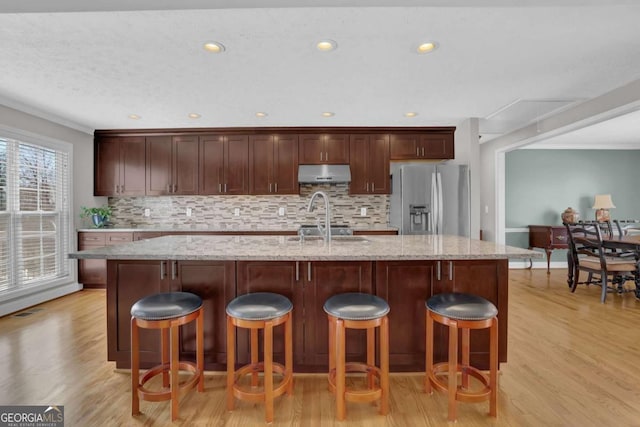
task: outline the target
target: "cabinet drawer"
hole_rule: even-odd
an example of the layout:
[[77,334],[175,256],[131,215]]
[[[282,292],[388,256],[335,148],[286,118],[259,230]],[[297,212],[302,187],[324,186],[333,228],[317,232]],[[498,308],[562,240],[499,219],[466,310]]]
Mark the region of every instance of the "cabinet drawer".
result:
[[80,232],[78,235],[78,239],[79,247],[87,247],[85,246],[100,247],[105,246],[105,233],[99,232]]
[[568,248],[568,239],[567,232],[566,228],[553,227],[551,230],[551,246],[558,248]]
[[133,240],[133,233],[127,232],[123,232],[121,233],[106,233],[105,245],[107,246],[120,244],[134,241]]

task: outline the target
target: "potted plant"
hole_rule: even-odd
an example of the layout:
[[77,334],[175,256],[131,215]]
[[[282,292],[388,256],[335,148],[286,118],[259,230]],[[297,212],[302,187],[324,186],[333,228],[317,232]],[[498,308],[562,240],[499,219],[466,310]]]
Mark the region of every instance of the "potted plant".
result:
[[111,208],[107,205],[99,207],[92,207],[88,208],[83,205],[81,208],[80,218],[90,218],[93,224],[96,228],[100,228],[105,226],[112,213]]

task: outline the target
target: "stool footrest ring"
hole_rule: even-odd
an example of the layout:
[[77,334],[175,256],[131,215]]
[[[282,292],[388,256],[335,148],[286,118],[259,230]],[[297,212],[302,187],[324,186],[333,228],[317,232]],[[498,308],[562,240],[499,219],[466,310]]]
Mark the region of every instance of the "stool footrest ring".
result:
[[[456,394],[456,400],[464,402],[479,402],[487,400],[491,392],[489,376],[472,366],[466,366],[458,365],[456,371],[460,373],[465,372],[469,375],[475,378],[482,384],[483,388],[476,391],[465,389],[458,384]],[[450,365],[446,362],[442,362],[434,365],[432,371],[428,373],[428,377],[433,387],[441,391],[448,391],[447,373]]]
[[[241,378],[246,375],[264,371],[264,362],[260,362],[255,364],[248,364],[241,367],[235,371],[235,376],[233,388],[233,394],[236,398],[256,403],[265,402],[265,396],[264,387],[245,386],[237,383]],[[287,372],[285,366],[279,363],[273,362],[272,367],[272,372],[284,376],[277,386],[274,385],[273,396],[277,397],[285,393],[289,384],[293,379],[292,372]]]
[[[166,388],[156,391],[147,389],[144,385],[154,377],[161,374],[170,372],[170,364],[160,364],[146,371],[144,375],[140,378],[140,383],[137,387],[138,394],[140,398],[146,401],[153,401],[153,402],[169,400],[171,399],[171,390]],[[182,394],[196,386],[203,374],[202,372],[198,371],[196,364],[192,362],[179,362],[178,367],[179,371],[186,371],[194,373],[188,380],[178,385],[179,389],[179,394]]]
[[[345,363],[345,372],[347,373],[360,372],[375,376],[378,380],[378,385],[374,385],[373,388],[365,389],[352,389],[346,388],[345,393],[345,400],[353,402],[361,402],[374,401],[380,399],[382,395],[382,390],[379,384],[380,380],[381,370],[377,367],[358,362]],[[328,382],[330,391],[335,394],[336,388],[336,369],[331,369],[329,373]]]

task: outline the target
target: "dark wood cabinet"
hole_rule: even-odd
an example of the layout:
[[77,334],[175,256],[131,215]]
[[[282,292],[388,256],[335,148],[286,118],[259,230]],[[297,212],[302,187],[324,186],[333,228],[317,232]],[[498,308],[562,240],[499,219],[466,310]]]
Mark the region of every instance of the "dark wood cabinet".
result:
[[392,134],[390,141],[390,160],[436,159],[454,159],[454,136],[453,131],[449,132],[438,132],[414,134]]
[[298,163],[298,135],[257,135],[250,138],[249,161],[249,193],[254,195],[261,194],[297,194],[299,190],[297,175]]
[[198,194],[198,138],[194,136],[155,136],[146,138],[146,195],[193,195]]
[[248,194],[248,188],[249,137],[245,135],[206,135],[199,138],[200,185],[199,194],[206,195],[226,194],[231,195]]
[[[266,291],[279,293],[289,298],[294,306],[294,323],[293,338],[294,368],[306,372],[325,372],[328,366],[328,340],[327,317],[322,308],[326,299],[335,294],[346,292],[373,292],[372,275],[372,263],[367,261],[359,262],[296,262],[238,261],[237,266],[237,294]],[[366,343],[363,331],[350,331],[346,334],[349,345],[347,359],[362,359],[366,354]],[[248,335],[246,331],[238,330],[238,361],[245,364],[249,359]],[[274,336],[274,360],[282,361],[284,352],[283,331],[275,331]]]
[[94,196],[137,196],[145,194],[145,139],[142,135],[133,137],[108,137],[97,139],[94,144]]
[[[482,296],[495,304],[499,312],[499,362],[507,362],[507,324],[508,314],[507,299],[508,295],[507,282],[508,267],[507,260],[455,260],[453,261],[381,261],[376,263],[376,294],[388,301],[391,309],[389,316],[390,330],[390,363],[392,371],[423,371],[425,362],[425,302],[432,295],[447,292],[463,292]],[[489,330],[471,332],[471,363],[484,369],[489,367]],[[434,327],[435,362],[444,361],[447,357],[448,336],[445,326],[437,324]],[[405,329],[408,324],[413,325],[410,330]]]
[[[95,288],[104,289],[107,283],[106,260],[102,259],[86,259],[78,261],[78,282],[83,284],[84,288]],[[78,250],[85,250],[107,246],[115,245],[132,241],[132,234],[127,232],[80,232],[78,235]]]
[[[116,260],[107,262],[108,275],[107,292],[107,332],[109,360],[115,361],[117,368],[130,368],[130,307],[142,297],[162,292],[181,291],[191,292],[200,296],[205,307],[205,369],[226,370],[226,333],[225,306],[235,295],[235,263],[231,261],[210,262],[212,261],[134,261]],[[148,367],[160,362],[160,331],[140,329],[141,365]],[[180,358],[195,359],[195,325],[187,325],[181,329]]]
[[568,239],[567,230],[564,225],[557,225],[553,226],[547,225],[529,225],[529,249],[537,248],[544,249],[547,261],[547,274],[550,274],[550,265],[551,255],[554,249],[568,249]]
[[390,194],[390,182],[389,139],[389,135],[374,135],[352,135],[350,138],[350,156],[351,182],[349,188],[349,194]]
[[299,164],[344,164],[349,163],[349,135],[345,134],[301,134],[299,137]]

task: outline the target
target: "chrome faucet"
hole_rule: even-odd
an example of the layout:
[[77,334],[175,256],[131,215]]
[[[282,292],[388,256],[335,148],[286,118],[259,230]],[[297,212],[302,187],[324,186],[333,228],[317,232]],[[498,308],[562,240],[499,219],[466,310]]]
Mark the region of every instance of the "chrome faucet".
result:
[[316,191],[311,197],[307,210],[308,212],[312,212],[314,209],[314,203],[315,199],[319,196],[324,199],[325,209],[325,216],[324,227],[321,226],[320,222],[320,218],[317,219],[317,225],[319,230],[321,234],[324,234],[324,239],[327,244],[331,241],[330,211],[330,204],[328,196],[325,192],[321,191]]

